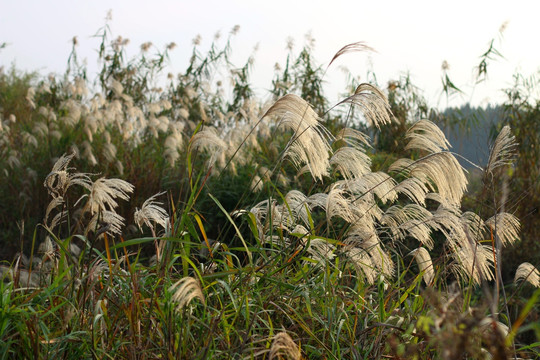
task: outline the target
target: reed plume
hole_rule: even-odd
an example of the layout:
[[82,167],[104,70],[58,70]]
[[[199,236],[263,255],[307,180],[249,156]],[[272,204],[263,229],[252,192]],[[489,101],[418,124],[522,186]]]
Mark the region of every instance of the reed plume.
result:
[[502,166],[510,164],[515,156],[517,145],[515,138],[511,133],[510,127],[507,125],[502,128],[495,141],[491,149],[489,158],[486,167],[485,172],[492,175],[496,169]]
[[414,255],[415,261],[416,259],[420,271],[423,275],[423,279],[427,286],[431,286],[435,277],[435,274],[431,258],[428,251],[425,248],[421,247],[412,251],[410,254]]
[[277,334],[273,337],[272,344],[270,350],[269,359],[272,360],[284,359],[289,360],[301,360],[301,353],[298,346],[296,344],[292,339],[288,333],[282,331]]
[[166,192],[161,192],[152,196],[145,201],[140,209],[136,208],[134,215],[134,219],[140,230],[142,231],[142,225],[144,224],[149,227],[152,231],[153,235],[156,236],[156,225],[160,225],[162,228],[166,229],[168,225],[169,217],[166,210],[162,208],[162,203],[155,200]]
[[520,280],[526,281],[535,287],[540,288],[540,272],[531,264],[527,262],[523,262],[525,263],[520,264],[517,270],[515,275],[514,282],[516,283]]
[[263,117],[270,117],[274,116],[279,119],[278,126],[282,126],[294,132],[285,151],[285,153],[299,169],[302,165],[306,165],[314,179],[320,180],[328,174],[330,146],[327,139],[330,137],[327,130],[319,123],[318,116],[309,104],[301,98],[295,95],[289,94],[281,98],[272,106],[267,110]]
[[98,180],[94,181],[91,187],[86,206],[86,209],[93,215],[98,213],[101,211],[109,211],[113,212],[118,205],[116,198],[119,198],[123,200],[129,200],[129,193],[133,192],[134,186],[124,180],[116,179],[99,178]]
[[379,129],[383,125],[390,124],[392,121],[390,106],[386,97],[379,89],[372,85],[364,83],[357,87],[354,94],[339,102],[336,106],[348,103],[357,106],[361,111],[363,116],[367,123]]
[[204,304],[205,300],[202,290],[201,286],[197,280],[191,277],[184,277],[172,285],[169,289],[170,292],[173,292],[171,299],[176,304],[176,310],[180,311],[184,308],[193,300],[197,298]]

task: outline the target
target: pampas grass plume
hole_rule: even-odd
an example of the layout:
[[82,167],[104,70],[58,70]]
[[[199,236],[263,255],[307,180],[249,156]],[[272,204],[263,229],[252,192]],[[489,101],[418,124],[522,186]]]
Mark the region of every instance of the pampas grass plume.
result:
[[301,353],[299,348],[289,335],[285,332],[280,332],[274,336],[270,350],[269,360],[274,360],[272,359],[301,360]]
[[200,284],[195,278],[189,277],[184,277],[178,281],[169,288],[169,291],[174,291],[171,300],[177,304],[176,311],[180,311],[194,299],[197,298],[204,304],[205,300]]
[[433,280],[435,275],[431,258],[428,252],[423,246],[412,251],[410,254],[414,255],[416,261],[420,270],[423,274],[423,279],[427,286],[432,285]]
[[137,208],[134,214],[134,219],[142,232],[142,225],[145,224],[151,229],[153,234],[156,234],[155,227],[156,223],[166,229],[169,218],[166,210],[161,207],[162,203],[156,200],[156,198],[166,193],[165,192],[161,192],[152,196],[145,201],[140,209]]
[[520,280],[524,280],[528,282],[532,285],[538,288],[540,287],[540,272],[531,264],[527,262],[523,262],[518,268],[516,272],[514,282],[516,283]]

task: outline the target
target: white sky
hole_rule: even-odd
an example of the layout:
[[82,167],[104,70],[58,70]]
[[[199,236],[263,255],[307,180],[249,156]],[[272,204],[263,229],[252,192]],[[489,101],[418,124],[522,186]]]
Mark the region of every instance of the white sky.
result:
[[[98,39],[92,37],[104,24],[108,10],[112,10],[111,29],[114,37],[119,35],[130,39],[129,52],[135,55],[143,42],[151,41],[161,50],[166,44],[174,41],[178,46],[171,54],[170,72],[183,72],[192,49],[191,41],[199,33],[203,38],[202,46],[208,46],[218,30],[225,37],[233,26],[238,24],[241,28],[232,45],[233,60],[239,66],[243,65],[255,46],[259,44],[252,73],[252,82],[262,95],[271,84],[274,63],[285,63],[287,37],[293,37],[297,54],[305,42],[305,34],[310,32],[315,41],[315,57],[325,67],[340,48],[352,42],[364,41],[378,52],[370,54],[350,53],[335,61],[326,76],[327,94],[332,101],[337,100],[337,93],[344,88],[344,77],[339,67],[343,65],[364,80],[369,67],[373,69],[381,86],[407,72],[411,75],[413,83],[423,90],[431,105],[446,106],[446,100],[441,98],[441,65],[444,59],[450,64],[449,74],[454,83],[466,91],[467,96],[453,100],[452,104],[470,100],[477,104],[505,100],[501,90],[512,85],[512,75],[517,71],[529,76],[539,71],[540,65],[539,27],[540,0],[491,1],[457,0],[452,2],[431,0],[368,1],[362,0],[293,1],[217,0],[186,1],[182,0],[79,1],[73,0],[0,0],[0,43],[5,42],[9,45],[0,52],[0,66],[8,67],[15,62],[17,69],[38,70],[42,73],[63,73],[70,50],[72,37],[77,36],[79,41],[78,56],[87,59],[89,68],[96,70]],[[495,45],[505,57],[488,67],[489,81],[472,90],[473,70],[492,38],[497,38]],[[499,43],[498,31],[503,22],[509,22],[503,37]]]

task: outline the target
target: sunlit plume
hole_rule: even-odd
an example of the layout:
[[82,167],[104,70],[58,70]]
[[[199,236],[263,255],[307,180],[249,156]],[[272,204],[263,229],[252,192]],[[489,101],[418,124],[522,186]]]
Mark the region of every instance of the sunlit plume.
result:
[[415,161],[408,159],[399,159],[390,166],[389,171],[397,172],[417,178],[426,185],[430,190],[439,192],[442,201],[446,204],[453,206],[459,205],[468,183],[462,167],[453,155],[448,152],[438,152],[424,157]]
[[164,229],[166,230],[169,219],[169,217],[166,210],[162,207],[163,203],[157,201],[157,198],[166,193],[162,192],[152,196],[145,201],[140,209],[136,208],[134,215],[134,219],[140,230],[142,231],[142,225],[144,224],[149,227],[154,235],[157,234],[156,225],[160,225]]
[[433,280],[435,276],[435,274],[431,258],[428,251],[425,248],[421,247],[412,251],[410,254],[414,255],[414,257],[417,262],[420,272],[423,273],[423,279],[426,285],[432,285]]
[[457,263],[453,267],[454,272],[463,279],[465,283],[471,281],[476,284],[480,284],[483,281],[488,281],[493,280],[493,250],[491,246],[483,245],[470,241],[472,242],[461,244],[455,244],[453,256]]
[[371,148],[371,145],[369,141],[369,136],[358,130],[351,128],[344,128],[340,130],[336,136],[336,142],[343,141],[350,146],[360,149]]
[[285,360],[300,360],[302,357],[298,345],[296,345],[290,336],[285,332],[283,331],[278,333],[273,337],[272,344],[270,347],[269,359],[272,360],[284,359]]
[[403,194],[412,201],[420,205],[425,206],[426,195],[429,191],[429,190],[423,181],[415,177],[411,177],[406,179],[402,181],[394,187],[394,191],[398,194]]
[[506,212],[497,214],[486,220],[485,224],[490,230],[493,234],[499,237],[503,246],[511,245],[519,239],[520,223],[518,218],[512,214]]
[[512,135],[509,126],[504,126],[501,130],[494,143],[490,152],[490,155],[487,163],[485,172],[492,175],[496,169],[502,166],[510,164],[514,158],[517,146],[518,145],[515,140],[515,136]]
[[189,277],[184,277],[175,283],[169,288],[169,292],[172,292],[171,300],[176,304],[176,310],[181,311],[195,299],[199,299],[204,305],[205,301],[205,298],[203,294],[202,289],[199,282],[195,278]]
[[330,165],[335,167],[335,169],[341,173],[345,179],[351,179],[360,177],[370,172],[371,163],[371,159],[365,152],[353,147],[340,147],[333,155],[330,159]]
[[528,282],[535,287],[540,288],[540,273],[537,268],[536,268],[531,264],[527,262],[523,262],[525,263],[520,264],[516,272],[514,281],[516,284],[519,280],[523,280]]
[[312,259],[316,261],[316,263],[324,266],[335,257],[335,246],[329,243],[325,240],[320,238],[314,238],[309,240],[302,239],[302,241],[307,247],[307,251],[310,255]]
[[209,152],[211,156],[208,162],[208,166],[211,166],[218,158],[222,154],[226,151],[227,147],[226,143],[218,134],[216,129],[212,127],[206,127],[194,135],[191,140],[191,148],[196,149],[205,150]]
[[436,153],[445,150],[449,150],[450,144],[447,140],[444,134],[437,125],[428,120],[420,120],[410,127],[406,134],[406,139],[408,139],[408,143],[405,148],[405,150],[412,149],[418,149],[423,150],[429,153]]
[[70,162],[73,158],[75,154],[69,154],[71,155],[63,154],[55,163],[51,171],[47,176],[44,182],[44,185],[47,189],[49,193],[53,198],[64,197],[69,187],[73,185],[79,185],[88,190],[92,187],[92,182],[88,174],[78,173],[70,173],[68,166]]
[[381,219],[381,223],[387,227],[394,241],[398,240],[403,241],[408,234],[419,241],[429,249],[433,249],[433,241],[431,238],[431,232],[427,220],[431,218],[432,214],[426,209],[416,204],[409,204],[405,206],[395,205],[390,207],[384,214]]
[[376,282],[377,276],[378,271],[374,265],[368,252],[362,248],[350,245],[349,245],[344,248],[344,253],[349,259],[357,271],[365,277],[367,283],[372,284]]
[[379,89],[372,85],[364,83],[357,87],[354,94],[338,103],[336,106],[343,104],[349,103],[358,107],[367,123],[379,129],[381,125],[390,124],[392,121],[390,109],[390,106],[386,97]]
[[124,218],[113,211],[103,210],[94,214],[88,223],[86,227],[85,233],[86,237],[90,231],[94,232],[94,233],[99,235],[104,233],[121,235],[124,224]]
[[309,168],[310,172],[314,179],[320,180],[328,174],[330,146],[327,140],[330,136],[325,128],[319,123],[317,114],[307,102],[295,95],[289,94],[280,99],[265,113],[263,117],[269,116],[270,117],[274,116],[278,118],[278,127],[282,126],[294,132],[285,151],[285,153],[298,168],[305,165]]
[[92,215],[97,214],[102,211],[114,211],[118,205],[116,198],[124,200],[129,200],[129,193],[133,192],[134,186],[124,180],[118,179],[113,179],[101,178],[93,182],[88,198],[86,207]]

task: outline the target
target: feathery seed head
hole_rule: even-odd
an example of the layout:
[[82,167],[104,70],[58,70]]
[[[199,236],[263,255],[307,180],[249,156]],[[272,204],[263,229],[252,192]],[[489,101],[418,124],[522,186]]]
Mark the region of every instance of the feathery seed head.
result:
[[512,214],[504,212],[497,214],[486,220],[485,225],[489,227],[500,239],[503,246],[510,245],[519,239],[520,223],[518,218]]
[[82,144],[83,150],[83,155],[90,164],[91,165],[93,166],[97,165],[97,161],[93,153],[92,146],[90,143],[90,142],[85,140]]
[[356,269],[356,271],[363,274],[368,284],[374,284],[377,278],[377,270],[372,262],[371,258],[368,252],[361,248],[350,245],[348,245],[344,250],[345,255],[349,258]]
[[403,194],[412,201],[419,205],[425,206],[426,195],[429,191],[426,185],[419,179],[415,177],[411,177],[404,180],[395,186],[394,189],[397,194]]
[[485,224],[483,220],[476,213],[469,211],[462,213],[460,218],[463,225],[470,235],[474,241],[480,241],[484,239]]
[[275,335],[272,342],[270,349],[269,359],[272,360],[284,359],[289,360],[301,360],[301,353],[298,346],[296,344],[292,339],[288,333],[282,331]]
[[326,212],[327,220],[330,224],[332,217],[339,217],[343,219],[349,223],[352,223],[356,218],[351,208],[352,204],[350,202],[346,197],[347,193],[343,190],[336,187],[336,188],[331,189],[326,198]]
[[88,209],[92,215],[93,215],[102,211],[113,211],[118,205],[115,199],[118,198],[125,200],[129,200],[129,193],[133,192],[134,186],[124,180],[118,179],[111,179],[101,178],[93,182],[87,204]]
[[212,127],[206,127],[194,135],[191,140],[191,145],[194,150],[200,148],[208,151],[211,153],[211,157],[208,162],[209,167],[214,164],[220,155],[224,154],[228,146],[226,142],[219,136],[216,129]]
[[[355,223],[347,235],[345,243],[362,249],[369,255],[369,261],[364,261],[365,266],[370,267],[374,271],[377,276],[388,277],[392,277],[394,270],[394,265],[389,254],[384,250],[383,245],[379,239],[374,229]],[[362,267],[362,270],[368,279],[369,281],[368,271]],[[365,259],[366,254],[360,253],[358,255],[361,259]]]
[[97,236],[107,233],[111,235],[118,234],[122,234],[122,228],[124,225],[124,218],[113,211],[105,210],[101,210],[94,214],[86,227],[85,232],[86,236],[90,231],[94,231]]
[[162,203],[157,201],[156,202],[156,198],[164,194],[166,192],[162,192],[152,196],[145,201],[142,206],[140,210],[137,208],[134,215],[134,219],[142,232],[142,225],[145,224],[155,233],[155,224],[161,225],[166,230],[169,217],[165,209],[161,207]]
[[349,44],[341,48],[334,56],[330,62],[328,66],[329,67],[336,59],[345,54],[351,52],[372,52],[376,51],[365,43],[360,41],[361,42],[357,42]]
[[53,218],[50,224],[48,222],[49,217],[52,210],[64,204],[64,200],[62,196],[56,196],[58,197],[53,197],[53,198],[50,202],[46,210],[46,213],[43,222],[50,230],[54,229],[58,224],[67,214],[67,212],[63,211],[63,210]]
[[445,150],[449,150],[450,144],[447,140],[444,134],[437,125],[428,120],[420,120],[410,127],[407,132],[406,137],[409,141],[404,150],[413,149],[418,149],[426,151],[430,153],[436,153]]
[[240,25],[236,24],[238,25],[233,26],[232,30],[231,28],[231,33],[232,35],[236,35],[240,30]]
[[52,170],[47,176],[44,182],[44,185],[47,189],[50,195],[54,198],[65,196],[68,188],[72,185],[79,185],[87,189],[91,188],[91,181],[88,174],[78,173],[72,174],[67,171],[71,170],[68,167],[69,163],[75,155],[74,153],[69,155],[65,154],[60,157],[53,166]]
[[516,283],[520,280],[524,280],[528,282],[535,287],[540,288],[540,272],[531,264],[527,262],[523,262],[525,263],[520,264],[516,272],[515,276],[514,283]]
[[169,291],[173,293],[171,300],[177,304],[176,311],[180,311],[194,299],[197,298],[204,304],[205,300],[200,284],[195,278],[191,277],[184,277],[178,281],[169,288]]
[[390,109],[390,106],[386,97],[377,87],[364,83],[357,87],[354,94],[338,103],[336,106],[347,103],[355,105],[359,107],[366,121],[372,126],[374,126],[379,130],[381,125],[390,124],[392,121]]
[[351,128],[344,128],[340,131],[336,137],[336,141],[341,140],[345,141],[349,145],[360,149],[365,147],[370,148],[372,147],[369,141],[369,136],[358,130]]
[[493,280],[493,249],[489,246],[480,245],[477,241],[472,243],[462,244],[455,246],[453,255],[457,262],[452,269],[464,280],[466,284],[470,279],[474,284],[479,284],[483,281],[489,281]]
[[371,159],[365,152],[353,147],[340,147],[333,155],[330,159],[329,163],[331,166],[335,166],[336,170],[340,171],[345,179],[351,179],[360,177],[370,172],[371,164]]
[[[314,238],[309,241],[309,246],[306,251],[310,254],[313,259],[317,261],[317,264],[323,265],[334,258],[336,256],[334,252],[335,250],[335,246],[329,243],[325,240],[320,238]],[[302,238],[302,242],[306,242],[308,241]]]
[[111,87],[116,96],[121,96],[123,93],[124,89],[122,84],[118,81],[114,79],[112,79],[111,83]]
[[387,210],[381,218],[380,222],[388,227],[394,241],[398,240],[402,240],[408,235],[413,237],[430,249],[433,248],[433,241],[430,236],[431,232],[427,223],[427,220],[431,218],[432,214],[424,208],[415,204],[409,204],[403,207],[399,205],[394,205],[387,209]]
[[250,188],[252,192],[260,192],[263,188],[263,181],[259,175],[255,175],[252,179],[251,181]]
[[301,98],[292,94],[288,94],[281,98],[271,107],[266,112],[262,117],[273,116],[280,118],[278,126],[282,125],[294,132],[285,151],[285,155],[289,156],[294,165],[299,168],[304,164],[307,166],[314,179],[322,180],[322,177],[328,175],[329,161],[329,155],[331,149],[327,139],[331,136],[325,128],[319,123],[317,114],[307,102]]
[[144,42],[140,47],[142,52],[147,52],[153,44],[151,43],[153,42]]
[[514,137],[511,133],[510,127],[506,124],[501,130],[495,141],[491,150],[486,169],[486,174],[492,174],[498,168],[502,166],[510,164],[514,160],[517,144]]
[[418,266],[420,270],[423,274],[423,279],[427,286],[431,285],[434,278],[434,271],[431,258],[428,252],[425,248],[421,247],[412,251],[410,254],[414,256],[417,262]]
[[192,44],[195,46],[201,45],[200,44],[202,40],[202,38],[200,34],[197,34],[195,38],[192,40]]
[[[439,152],[427,156],[416,161],[409,162],[409,167],[410,175],[417,178],[428,186],[433,191],[437,190],[443,202],[457,207],[461,203],[461,199],[467,187],[468,182],[463,169],[459,163],[453,155],[447,152]],[[402,162],[404,165],[406,162]]]
[[54,252],[54,247],[53,242],[52,242],[50,237],[48,236],[47,235],[42,243],[41,242],[38,248],[38,254],[52,255]]

